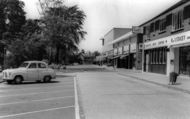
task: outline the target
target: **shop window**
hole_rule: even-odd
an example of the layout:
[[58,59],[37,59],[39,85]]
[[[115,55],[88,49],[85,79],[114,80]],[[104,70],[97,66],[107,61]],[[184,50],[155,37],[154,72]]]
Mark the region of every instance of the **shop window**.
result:
[[167,63],[166,62],[166,58],[167,56],[166,48],[163,48],[163,64]]
[[167,53],[166,52],[166,48],[155,48],[157,49],[153,49],[149,51],[150,59],[150,64],[165,64],[166,62],[166,57]]
[[180,74],[189,75],[190,75],[190,47],[184,47],[180,48],[180,60],[179,58],[180,62],[180,69],[179,67],[180,71],[179,69],[180,73]]
[[156,63],[156,50],[155,49],[153,50],[154,54],[153,60],[154,59],[153,61],[155,65]]
[[163,64],[163,48],[160,48],[160,52],[159,57],[160,55],[159,59],[159,63],[162,64]]
[[173,24],[172,22],[173,29],[172,30],[174,31],[182,29],[184,27],[183,24],[183,11],[182,10],[173,14]]
[[165,18],[161,20],[160,19],[160,24],[159,28],[161,29],[159,29],[160,31],[161,32],[166,31],[166,19]]
[[153,54],[153,50],[151,50],[151,64],[153,64],[153,59],[154,55]]

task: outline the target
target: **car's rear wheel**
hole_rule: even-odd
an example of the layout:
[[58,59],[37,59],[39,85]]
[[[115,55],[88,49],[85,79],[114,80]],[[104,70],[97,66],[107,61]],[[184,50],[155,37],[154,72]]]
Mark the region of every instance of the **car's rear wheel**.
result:
[[14,80],[14,83],[17,84],[21,84],[23,80],[21,76],[16,76]]
[[43,82],[47,83],[45,82],[51,82],[51,77],[49,76],[45,76],[43,80]]

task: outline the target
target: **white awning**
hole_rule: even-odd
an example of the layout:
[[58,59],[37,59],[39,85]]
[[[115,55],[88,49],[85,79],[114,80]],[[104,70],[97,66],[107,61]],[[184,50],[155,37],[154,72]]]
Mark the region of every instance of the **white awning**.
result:
[[182,44],[172,45],[168,46],[168,48],[177,48],[181,47],[190,46],[190,43],[186,43]]

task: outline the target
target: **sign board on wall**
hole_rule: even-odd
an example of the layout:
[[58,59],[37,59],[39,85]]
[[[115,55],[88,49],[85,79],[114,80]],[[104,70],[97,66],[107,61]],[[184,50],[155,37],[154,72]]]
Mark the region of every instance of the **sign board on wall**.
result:
[[151,41],[144,43],[145,49],[148,49],[162,47],[166,46],[168,47],[182,44],[189,43],[190,43],[190,31],[186,31],[188,32],[181,33],[174,35],[163,38],[157,40]]
[[129,45],[125,45],[124,47],[123,45],[123,54],[129,53]]
[[118,49],[118,53],[119,55],[122,54],[122,47],[119,47]]
[[149,49],[154,48],[167,46],[168,44],[168,40],[165,38],[161,38],[163,39],[153,40],[155,41],[146,42],[144,45],[145,49]]
[[114,55],[118,55],[118,49],[116,47],[114,50]]
[[132,26],[132,32],[138,34],[139,33],[143,33],[143,28],[138,26]]
[[132,43],[131,45],[130,43],[130,53],[132,53],[136,52],[136,47],[137,47],[136,43]]

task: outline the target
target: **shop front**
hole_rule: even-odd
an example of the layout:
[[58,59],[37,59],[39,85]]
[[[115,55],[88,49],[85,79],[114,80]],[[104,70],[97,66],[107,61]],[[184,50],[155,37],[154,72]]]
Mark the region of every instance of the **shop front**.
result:
[[169,66],[173,68],[175,72],[178,73],[183,76],[188,76],[189,78],[190,74],[190,31],[186,31],[188,32],[185,32],[175,35],[172,37],[171,36],[169,43],[170,41],[170,51],[174,56],[170,59],[173,60],[174,60],[173,67],[172,67],[172,63],[171,66]]
[[173,35],[163,38],[157,40],[151,41],[144,43],[144,71],[149,72],[164,74],[169,75],[170,72],[175,72],[180,74],[181,75],[190,76],[190,31],[187,31],[185,32]]
[[136,42],[130,44],[130,49],[129,62],[130,62],[129,65],[129,69],[136,69],[136,57],[137,59],[136,52],[137,51],[136,48],[137,50],[136,46],[137,48]]
[[166,61],[167,57],[167,47],[160,47],[162,48],[158,48],[150,49],[145,51],[145,57],[146,55],[145,59],[146,63],[145,62],[146,66],[145,67],[147,72],[158,73],[162,74],[166,74],[166,63],[167,59]]
[[145,48],[144,55],[144,70],[145,72],[149,72],[163,74],[167,74],[167,58],[168,44],[167,39],[163,38],[161,39],[160,39],[152,41],[147,42],[144,44]]
[[185,46],[187,47],[181,47],[179,53],[180,54],[179,57],[179,73],[183,75],[187,75],[190,76],[190,46]]
[[122,51],[123,51],[122,47],[119,47],[118,49],[118,53],[117,64],[117,68],[123,68],[123,61],[120,57],[122,56]]
[[130,64],[129,59],[129,52],[130,48],[129,50],[129,44],[127,44],[123,46],[123,55],[121,56],[121,60],[122,59],[124,63],[123,64],[123,68],[129,69],[129,62]]

